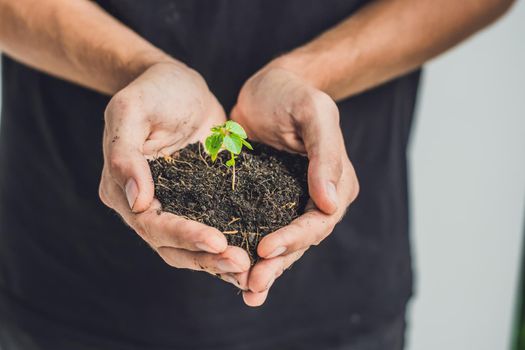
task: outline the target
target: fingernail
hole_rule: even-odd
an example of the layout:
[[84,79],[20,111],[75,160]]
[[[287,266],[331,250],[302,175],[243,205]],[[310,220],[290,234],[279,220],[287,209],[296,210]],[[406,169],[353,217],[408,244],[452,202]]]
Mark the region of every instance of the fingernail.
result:
[[282,254],[286,251],[286,247],[282,246],[276,248],[272,253],[267,256],[266,255],[266,259],[268,259],[276,257]]
[[223,280],[234,285],[238,287],[239,286],[239,282],[237,280],[233,275],[229,274],[222,274],[221,277]]
[[238,272],[242,272],[242,269],[240,268],[236,265],[229,259],[222,259],[217,262],[217,268],[222,271],[227,272],[234,272],[234,273]]
[[336,187],[334,183],[330,182],[328,182],[326,186],[326,189],[328,197],[335,207],[337,207],[338,203],[338,199]]
[[202,242],[198,242],[196,243],[195,244],[196,248],[199,250],[211,253],[217,253],[219,252],[215,249],[211,248],[208,244]]
[[126,184],[125,187],[125,191],[127,200],[129,205],[132,210],[138,195],[138,188],[136,183],[134,179],[129,179]]

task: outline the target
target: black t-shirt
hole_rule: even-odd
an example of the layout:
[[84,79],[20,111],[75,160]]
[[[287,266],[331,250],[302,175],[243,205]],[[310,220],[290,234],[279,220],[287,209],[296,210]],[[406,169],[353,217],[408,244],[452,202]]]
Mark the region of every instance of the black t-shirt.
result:
[[[292,342],[299,349],[307,349],[321,339],[337,342],[375,329],[403,312],[412,289],[408,225],[406,149],[419,79],[418,71],[339,103],[341,124],[349,154],[360,179],[361,193],[333,234],[318,247],[313,248],[276,282],[265,305],[255,309],[245,306],[234,287],[203,273],[174,269],[168,266],[98,198],[98,185],[103,162],[101,148],[104,109],[110,98],[29,68],[3,56],[3,102],[0,146],[0,323],[24,330],[50,349],[292,349]],[[227,111],[231,108],[244,81],[272,58],[308,41],[353,13],[367,1],[355,0],[244,0],[174,1],[98,0],[102,7],[148,40],[201,73]]]

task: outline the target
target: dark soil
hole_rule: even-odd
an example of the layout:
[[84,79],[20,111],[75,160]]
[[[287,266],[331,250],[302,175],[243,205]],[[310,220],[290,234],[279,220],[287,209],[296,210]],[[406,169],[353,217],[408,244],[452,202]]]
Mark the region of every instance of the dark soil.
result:
[[308,162],[306,157],[277,150],[263,144],[253,143],[254,151],[244,150],[237,160],[235,190],[232,192],[232,169],[225,166],[229,156],[227,152],[221,152],[214,164],[200,143],[195,143],[187,146],[171,157],[157,158],[149,161],[155,185],[155,197],[162,203],[162,210],[215,227],[225,234],[229,244],[241,247],[249,253],[252,263],[258,259],[256,248],[262,237],[286,225],[303,213],[308,198],[307,181],[307,170]]

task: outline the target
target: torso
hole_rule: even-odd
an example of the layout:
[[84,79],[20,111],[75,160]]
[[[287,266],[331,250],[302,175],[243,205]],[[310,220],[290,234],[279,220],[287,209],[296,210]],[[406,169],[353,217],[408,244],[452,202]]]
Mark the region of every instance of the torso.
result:
[[[307,348],[308,339],[321,334],[341,338],[372,329],[402,313],[411,291],[405,154],[419,78],[417,72],[340,103],[341,123],[349,153],[361,182],[361,195],[332,235],[318,247],[313,248],[276,283],[266,306],[256,310],[248,309],[232,287],[205,274],[173,269],[167,266],[113,213],[100,203],[97,190],[102,165],[101,144],[104,108],[109,98],[40,73],[4,57],[3,77],[4,101],[0,142],[0,315],[26,328],[43,329],[50,334],[70,334],[99,344],[134,344],[139,348],[169,347],[222,349],[271,348],[283,339],[292,338]],[[353,13],[364,1],[263,0],[153,1],[107,0],[97,2],[109,12],[156,45],[200,71],[227,111],[232,107],[241,84],[270,59],[307,41]]]

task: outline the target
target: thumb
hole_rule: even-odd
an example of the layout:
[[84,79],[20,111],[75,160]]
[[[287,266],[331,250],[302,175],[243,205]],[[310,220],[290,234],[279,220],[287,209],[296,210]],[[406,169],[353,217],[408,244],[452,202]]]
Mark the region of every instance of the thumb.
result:
[[229,119],[234,121],[242,125],[246,132],[249,134],[248,131],[249,127],[246,122],[243,114],[238,104],[236,104],[231,110],[229,115]]
[[259,137],[255,131],[258,128],[254,127],[253,118],[251,119],[246,118],[246,117],[238,103],[231,110],[228,118],[240,124],[248,135],[249,139],[256,141],[260,141]]
[[232,108],[230,112],[229,119],[234,120],[238,120],[240,116],[240,111],[238,105],[239,104],[235,104],[233,108]]
[[308,173],[308,181],[309,195],[318,208],[327,214],[333,214],[338,209],[338,185],[342,175],[343,165],[343,161],[346,151],[342,134],[340,129],[338,112],[335,110],[336,114],[330,117],[326,112],[322,114],[324,121],[319,117],[311,118],[311,122],[302,127],[302,136],[309,160]]
[[125,195],[131,211],[136,212],[141,212],[148,209],[154,197],[154,189],[152,177],[148,163],[142,151],[143,144],[149,132],[147,126],[143,125],[139,118],[118,117],[113,119],[118,121],[118,125],[112,125],[110,118],[106,117],[106,125],[104,141],[104,153],[105,161],[112,179],[119,185]]

